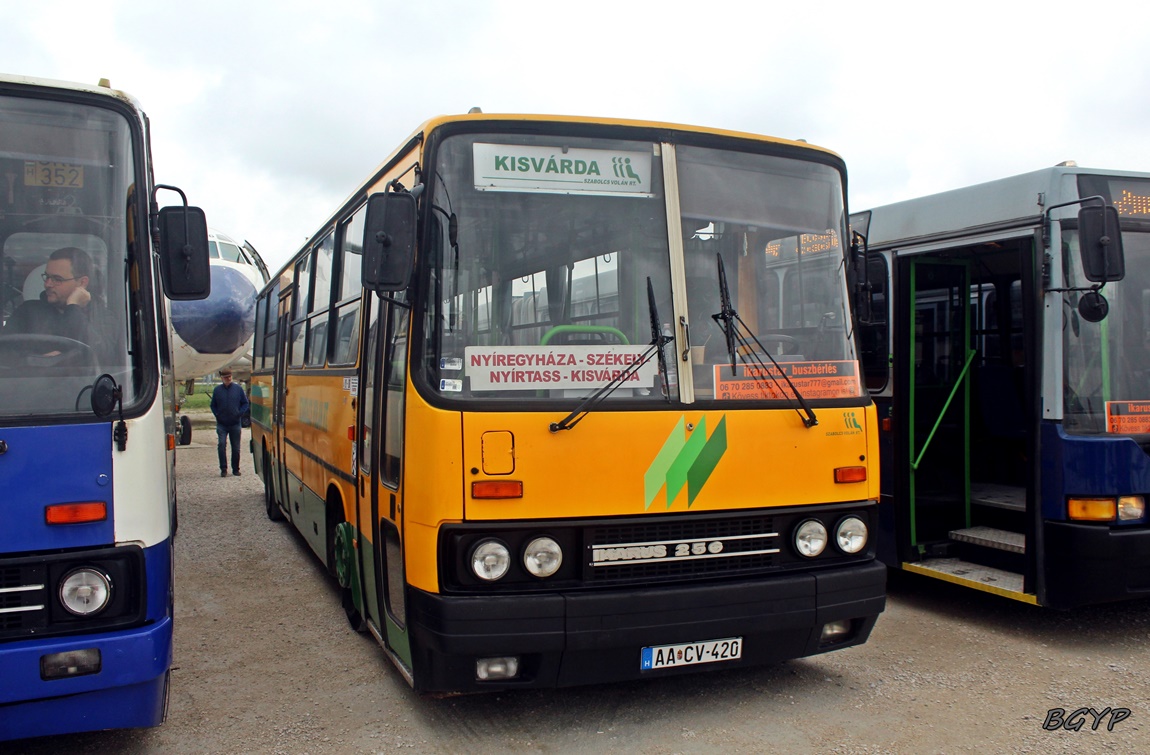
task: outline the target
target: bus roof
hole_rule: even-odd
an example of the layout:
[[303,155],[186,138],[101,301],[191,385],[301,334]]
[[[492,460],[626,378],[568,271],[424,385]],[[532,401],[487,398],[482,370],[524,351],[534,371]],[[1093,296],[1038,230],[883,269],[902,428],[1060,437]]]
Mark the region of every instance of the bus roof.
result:
[[[792,147],[823,154],[842,164],[842,157],[831,150],[800,140],[793,140],[753,133],[728,130],[710,127],[654,121],[585,116],[469,112],[465,114],[439,115],[426,120],[405,139],[340,203],[337,214],[345,209],[384,173],[392,162],[408,150],[413,141],[424,138],[427,133],[446,125],[457,123],[493,123],[497,122],[526,123],[584,124],[712,135],[721,137],[750,140]],[[326,218],[324,225],[310,237],[301,249],[312,245],[329,225]],[[290,258],[285,268],[292,264]]]
[[107,79],[101,79],[98,84],[92,85],[74,82],[11,74],[0,73],[0,91],[11,85],[33,88],[64,90],[87,93],[119,99],[136,110],[141,109],[139,104],[132,95],[120,90],[112,89]]
[[[1075,177],[1086,174],[1125,177],[1149,178],[1150,174],[1125,171],[1112,171],[1062,165],[890,204],[851,214],[851,227],[867,236],[869,250],[877,250],[942,236],[964,235],[1034,227],[1038,225],[1046,207],[1078,198]],[[1075,206],[1065,210],[1071,214],[1078,212]]]

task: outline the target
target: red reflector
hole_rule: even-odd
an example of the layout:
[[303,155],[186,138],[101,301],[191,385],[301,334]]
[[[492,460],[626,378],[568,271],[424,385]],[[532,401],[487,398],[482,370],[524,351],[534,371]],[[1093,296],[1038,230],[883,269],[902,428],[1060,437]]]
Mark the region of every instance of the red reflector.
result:
[[356,441],[355,426],[353,425],[348,427],[347,432],[347,437],[349,441]]
[[891,417],[886,417],[881,420],[881,430],[885,432],[890,432],[893,427],[893,421]]
[[106,503],[102,502],[83,502],[81,503],[57,504],[46,506],[45,511],[46,524],[51,525],[81,523],[103,521],[107,518]]
[[472,497],[476,499],[496,499],[523,498],[523,483],[519,481],[478,481],[472,483]]
[[852,467],[843,467],[834,469],[834,478],[836,483],[853,483],[866,481],[867,477],[866,466],[854,466]]

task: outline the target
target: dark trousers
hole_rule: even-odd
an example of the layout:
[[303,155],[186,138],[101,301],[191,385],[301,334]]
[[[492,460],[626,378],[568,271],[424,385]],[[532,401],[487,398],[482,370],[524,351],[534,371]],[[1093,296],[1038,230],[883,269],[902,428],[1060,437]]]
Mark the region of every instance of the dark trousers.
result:
[[219,463],[221,471],[227,471],[227,465],[226,444],[229,438],[231,443],[231,468],[234,472],[239,470],[240,456],[241,425],[238,421],[233,425],[225,425],[217,422],[218,450]]

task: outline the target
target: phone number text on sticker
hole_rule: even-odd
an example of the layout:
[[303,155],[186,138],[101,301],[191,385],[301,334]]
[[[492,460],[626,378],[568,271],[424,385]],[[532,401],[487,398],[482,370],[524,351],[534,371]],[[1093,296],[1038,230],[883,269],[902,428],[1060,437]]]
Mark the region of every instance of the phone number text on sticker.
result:
[[640,670],[650,670],[741,659],[742,637],[735,637],[709,641],[656,646],[642,648]]

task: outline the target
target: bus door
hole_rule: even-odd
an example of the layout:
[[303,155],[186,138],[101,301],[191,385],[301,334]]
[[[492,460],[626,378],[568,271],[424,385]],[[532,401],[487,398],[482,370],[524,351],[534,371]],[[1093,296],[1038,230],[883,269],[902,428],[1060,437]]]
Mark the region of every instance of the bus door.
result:
[[898,529],[909,534],[909,542],[900,543],[899,556],[903,562],[945,553],[951,532],[969,526],[970,435],[969,418],[969,376],[975,354],[970,347],[969,267],[965,264],[917,256],[899,258],[898,293],[899,311],[894,314],[897,325],[895,354],[905,355],[897,359],[895,412],[896,434],[895,494],[901,516],[907,518]]
[[287,517],[291,519],[291,508],[288,497],[287,474],[284,454],[285,448],[286,384],[286,369],[292,340],[289,336],[291,324],[290,313],[281,305],[279,317],[278,333],[282,334],[278,341],[278,347],[274,360],[274,377],[272,397],[272,430],[275,461],[272,468],[267,473],[273,476],[274,483],[273,488],[287,513]]
[[359,379],[359,428],[357,450],[358,519],[360,546],[357,551],[358,565],[362,580],[363,619],[409,674],[411,665],[410,645],[406,629],[404,562],[402,544],[402,507],[398,485],[402,451],[403,403],[406,354],[407,308],[365,291],[364,308],[367,316]]

